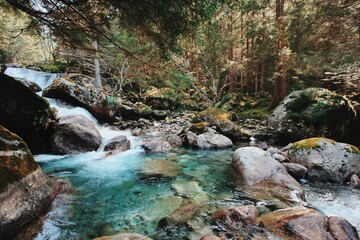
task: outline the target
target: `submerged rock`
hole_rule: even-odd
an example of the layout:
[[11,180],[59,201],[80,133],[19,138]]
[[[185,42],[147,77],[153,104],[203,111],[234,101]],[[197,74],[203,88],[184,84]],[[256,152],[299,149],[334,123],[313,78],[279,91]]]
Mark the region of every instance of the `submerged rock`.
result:
[[142,235],[134,233],[120,233],[122,234],[118,234],[110,236],[105,236],[93,239],[96,240],[152,240],[152,239]]
[[51,145],[52,153],[57,154],[72,154],[91,151],[97,150],[100,147],[102,139],[101,135],[94,123],[82,115],[72,115],[70,116],[65,116],[60,119],[59,124],[56,128],[51,138]]
[[356,117],[356,113],[351,103],[346,97],[322,88],[310,88],[305,90],[295,91],[286,97],[272,113],[268,120],[277,133],[280,142],[286,143],[296,141],[307,138],[321,136],[347,141],[353,130],[350,125]]
[[156,159],[152,160],[149,160],[145,162],[140,173],[143,179],[144,178],[174,178],[178,176],[181,172],[182,170],[179,164],[175,162],[167,160],[161,159]]
[[15,79],[4,74],[0,74],[0,85],[1,83],[0,92],[0,124],[22,137],[34,154],[35,153],[45,152],[49,150],[49,138],[50,134],[49,127],[55,119],[52,111],[48,103],[42,98],[33,92],[27,87]]
[[218,149],[231,148],[233,145],[232,141],[228,138],[223,135],[207,132],[197,136],[195,139],[194,146],[201,149]]
[[64,77],[57,79],[49,86],[43,91],[43,96],[47,97],[52,98],[60,99],[75,105],[82,107],[86,109],[97,118],[104,121],[114,121],[117,111],[120,106],[120,102],[117,98],[107,95],[101,91],[97,89],[83,86],[74,82],[68,78]]
[[266,200],[271,202],[280,207],[284,207],[290,205],[302,203],[305,199],[303,190],[298,182],[288,174],[284,166],[280,163],[271,157],[271,154],[259,148],[253,147],[244,147],[236,150],[233,155],[232,165],[241,181],[245,192],[248,196],[257,200]]
[[0,239],[6,239],[11,234],[17,231],[22,226],[31,220],[43,211],[51,202],[56,194],[55,183],[52,179],[45,175],[35,161],[28,148],[21,138],[1,126],[0,127],[0,204]]
[[314,182],[330,182],[343,184],[350,180],[352,174],[360,175],[360,151],[355,147],[349,144],[336,142],[330,139],[322,138],[312,138],[306,139],[293,143],[293,144],[289,151],[289,157],[291,161],[302,165],[308,169],[307,177]]

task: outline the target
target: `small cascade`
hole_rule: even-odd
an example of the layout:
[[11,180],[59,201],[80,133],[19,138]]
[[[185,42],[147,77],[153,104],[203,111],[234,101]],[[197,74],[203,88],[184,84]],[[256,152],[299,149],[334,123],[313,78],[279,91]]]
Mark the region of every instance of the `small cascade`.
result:
[[54,80],[62,76],[64,74],[60,73],[49,73],[23,68],[8,68],[5,70],[5,74],[12,77],[17,78],[21,78],[30,81],[34,82],[40,86],[43,89],[50,85]]
[[[122,135],[126,136],[130,141],[132,150],[139,149],[140,144],[138,142],[137,138],[131,135],[130,131],[121,131],[110,126],[106,126],[100,125],[98,121],[90,112],[85,109],[81,107],[75,107],[58,99],[44,98],[49,102],[50,106],[55,108],[60,112],[60,116],[79,115],[83,115],[95,124],[99,131],[103,139],[102,144],[98,151],[102,151],[107,142],[111,139],[117,136]],[[6,68],[5,74],[15,78],[20,78],[26,80],[37,83],[43,90],[49,85],[56,79],[63,75],[60,73],[49,73],[32,70],[24,68]],[[41,97],[42,92],[38,93]]]

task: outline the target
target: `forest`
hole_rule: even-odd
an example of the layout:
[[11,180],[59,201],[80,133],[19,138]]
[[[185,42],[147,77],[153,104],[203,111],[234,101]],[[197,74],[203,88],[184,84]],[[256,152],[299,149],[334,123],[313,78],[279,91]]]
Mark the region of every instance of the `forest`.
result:
[[[279,103],[290,91],[318,85],[325,72],[340,72],[359,65],[360,19],[359,1],[304,1],[300,0],[286,1],[253,1],[249,0],[233,1],[148,1],[144,2],[124,1],[120,4],[115,1],[43,1],[9,1],[2,2],[1,19],[1,63],[14,62],[40,66],[48,70],[57,72],[74,71],[95,78],[94,58],[99,59],[102,84],[122,93],[124,86],[135,84],[143,90],[150,86],[183,89],[195,89],[198,95],[215,104],[233,93],[255,96],[263,96],[267,93],[272,95],[273,106]],[[93,48],[96,41],[98,48]]]
[[360,24],[360,0],[352,0],[105,0],[0,0],[0,240],[63,240],[239,240],[248,239],[289,240],[310,239],[359,240],[360,226]]

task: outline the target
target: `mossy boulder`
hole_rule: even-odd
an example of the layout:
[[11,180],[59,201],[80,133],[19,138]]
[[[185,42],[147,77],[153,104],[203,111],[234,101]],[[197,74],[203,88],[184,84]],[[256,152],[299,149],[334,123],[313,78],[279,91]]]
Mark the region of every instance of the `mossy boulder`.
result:
[[122,119],[129,120],[137,120],[141,118],[151,118],[153,115],[153,111],[151,107],[143,103],[139,102],[133,103],[127,100],[126,100],[121,103],[121,105],[118,110],[118,116],[121,116]]
[[275,130],[280,141],[285,144],[307,138],[321,136],[331,138],[340,141],[348,141],[350,134],[353,129],[351,124],[354,120],[356,116],[356,112],[351,103],[347,98],[334,92],[325,89],[317,88],[310,88],[304,90],[296,91],[287,96],[272,113],[268,119],[270,124]]
[[34,153],[45,152],[49,149],[49,137],[51,132],[49,127],[54,120],[54,115],[47,101],[46,101],[20,82],[4,74],[0,74],[0,85],[1,83],[0,92],[0,124],[18,135],[25,140],[29,147]]
[[115,97],[110,96],[106,94],[100,90],[95,88],[86,87],[77,83],[66,77],[62,77],[57,79],[49,86],[43,91],[43,96],[51,98],[61,99],[74,105],[82,107],[86,109],[98,119],[102,121],[115,121],[116,114],[120,106],[120,100]]
[[223,111],[217,108],[211,107],[199,113],[194,117],[193,121],[196,125],[196,123],[207,122],[209,127],[215,126],[217,131],[222,134],[229,138],[233,141],[238,141],[247,139],[251,136],[250,133],[243,129],[242,129],[233,122],[231,121],[232,117],[232,114],[228,112]]
[[173,110],[179,107],[180,103],[179,102],[180,95],[170,88],[150,88],[144,95],[144,99],[143,99],[145,103],[155,109],[160,110]]
[[310,181],[317,182],[330,182],[344,184],[349,181],[353,174],[360,175],[360,152],[358,148],[349,144],[337,142],[333,140],[325,138],[309,138],[293,143],[288,153],[288,156],[291,162],[300,164],[308,169],[307,177]]
[[45,175],[35,161],[25,142],[17,135],[0,126],[0,214],[0,239],[8,239],[7,237],[18,230],[18,228],[26,223],[43,211],[52,200],[55,193],[55,182]]
[[189,128],[189,131],[192,131],[193,133],[200,134],[205,133],[207,128],[209,125],[209,123],[207,122],[198,122],[200,123],[196,123],[192,124]]

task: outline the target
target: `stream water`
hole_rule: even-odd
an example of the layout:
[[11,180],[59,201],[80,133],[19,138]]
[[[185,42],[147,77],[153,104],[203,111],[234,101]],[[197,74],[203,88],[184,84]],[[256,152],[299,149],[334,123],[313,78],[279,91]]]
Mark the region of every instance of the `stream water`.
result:
[[[75,107],[53,99],[47,99],[50,104],[58,109],[61,115],[81,114],[87,117],[95,123],[101,132],[104,142],[117,135],[125,135],[131,140],[131,149],[125,152],[107,158],[102,150],[69,156],[45,155],[36,155],[35,159],[46,173],[69,181],[74,188],[73,192],[60,196],[54,203],[44,219],[44,226],[34,239],[91,239],[95,237],[122,232],[133,232],[140,233],[155,239],[198,239],[216,228],[210,224],[211,214],[220,209],[252,203],[247,200],[243,199],[232,180],[232,171],[230,166],[233,150],[208,151],[181,149],[165,154],[146,154],[140,149],[141,139],[131,136],[130,132],[115,130],[107,126],[101,126],[91,114],[83,108]],[[360,212],[360,195],[358,190],[353,190],[343,187],[315,187],[304,185],[309,204],[329,215],[339,215],[345,217],[360,230],[360,216],[356,213]],[[192,198],[208,206],[190,222],[191,227],[184,227],[158,228],[158,221],[179,207],[181,201],[185,201]],[[143,167],[145,162],[154,159],[166,159],[177,163],[181,167],[181,172],[176,178],[166,179],[143,179]],[[6,69],[6,74],[36,82],[42,87],[48,86],[58,76],[24,69]]]

